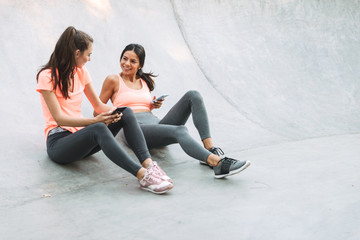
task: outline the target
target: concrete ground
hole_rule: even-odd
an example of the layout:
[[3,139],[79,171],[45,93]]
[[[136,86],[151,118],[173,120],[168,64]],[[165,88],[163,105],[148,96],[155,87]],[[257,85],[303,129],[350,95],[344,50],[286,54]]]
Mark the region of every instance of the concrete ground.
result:
[[[141,0],[133,1],[87,0],[69,1],[0,0],[0,72],[2,88],[0,92],[1,129],[0,148],[0,225],[1,239],[254,239],[337,239],[360,240],[360,89],[359,78],[360,2],[356,0],[342,1],[325,1],[197,0]],[[126,44],[135,42],[144,45],[147,55],[144,70],[157,73],[155,95],[166,93],[170,94],[163,107],[155,112],[160,118],[188,89],[200,90],[207,106],[214,142],[233,158],[250,160],[252,165],[242,173],[222,180],[214,179],[212,171],[185,154],[177,144],[151,151],[152,156],[174,180],[176,186],[168,194],[160,196],[141,191],[135,178],[109,161],[102,152],[80,161],[64,166],[57,165],[48,158],[45,147],[44,126],[35,76],[40,66],[46,63],[61,33],[70,25],[89,33],[95,39],[92,60],[87,65],[98,93],[106,76],[120,71],[119,56]],[[83,114],[90,117],[93,109],[86,100],[83,106]],[[187,125],[194,138],[199,138],[191,120]],[[121,137],[116,137],[135,159],[134,155],[123,143]]]

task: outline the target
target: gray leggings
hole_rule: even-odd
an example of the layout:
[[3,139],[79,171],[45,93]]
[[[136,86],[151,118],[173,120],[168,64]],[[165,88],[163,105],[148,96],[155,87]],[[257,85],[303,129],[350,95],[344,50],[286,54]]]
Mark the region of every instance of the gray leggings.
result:
[[107,127],[104,123],[96,123],[88,126],[74,133],[67,131],[56,133],[48,136],[47,143],[47,152],[49,157],[55,162],[62,164],[73,162],[84,158],[102,150],[109,159],[119,166],[135,176],[141,167],[139,164],[134,162],[125,150],[124,151],[114,137],[120,130],[122,128],[129,144],[141,163],[150,156],[148,149],[147,149],[144,137],[136,120],[133,112],[129,107],[123,111],[122,119],[116,123],[111,124]]
[[195,140],[191,137],[185,125],[191,113],[194,124],[197,129],[202,140],[210,137],[210,132],[207,114],[203,100],[199,92],[195,91],[188,91],[170,110],[163,119],[160,120],[150,112],[137,113],[135,114],[145,138],[148,148],[159,148],[170,144],[179,143],[182,149],[190,156],[201,161],[205,162],[210,154],[211,153],[207,150]]

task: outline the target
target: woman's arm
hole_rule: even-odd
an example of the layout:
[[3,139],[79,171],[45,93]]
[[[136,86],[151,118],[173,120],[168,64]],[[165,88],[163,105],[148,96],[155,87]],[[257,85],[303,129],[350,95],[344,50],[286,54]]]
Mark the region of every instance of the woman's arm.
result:
[[103,122],[108,125],[109,124],[114,121],[118,121],[119,116],[115,115],[111,115],[111,112],[104,113],[97,116],[98,117],[90,118],[86,118],[70,117],[65,115],[62,111],[59,103],[54,92],[47,90],[41,90],[41,93],[44,99],[51,114],[58,125],[60,126],[81,127],[93,124],[99,122]]
[[[114,98],[118,88],[119,80],[117,76],[118,75],[108,75],[104,81],[99,98],[102,103],[106,105],[110,98],[111,102],[113,98]],[[94,115],[95,117],[98,113],[95,108]]]
[[92,83],[89,83],[85,85],[85,87],[84,92],[88,99],[92,105],[94,109],[94,113],[95,111],[97,114],[114,110],[114,108],[102,102],[98,96],[97,95],[93,86],[92,87]]

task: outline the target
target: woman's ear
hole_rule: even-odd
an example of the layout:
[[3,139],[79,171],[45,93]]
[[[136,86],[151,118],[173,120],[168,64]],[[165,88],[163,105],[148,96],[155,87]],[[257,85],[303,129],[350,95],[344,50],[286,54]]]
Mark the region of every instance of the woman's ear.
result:
[[80,55],[80,50],[78,48],[75,52],[75,57],[79,57]]

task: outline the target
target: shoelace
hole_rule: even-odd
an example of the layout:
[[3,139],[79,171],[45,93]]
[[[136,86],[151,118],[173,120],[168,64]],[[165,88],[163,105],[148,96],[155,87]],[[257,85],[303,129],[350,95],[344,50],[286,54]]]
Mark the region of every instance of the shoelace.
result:
[[169,181],[171,183],[173,183],[173,180],[168,176],[167,175],[159,166],[156,162],[153,162],[151,166],[150,167],[151,169],[155,174],[158,177],[162,180]]
[[153,171],[157,172],[162,175],[164,175],[163,171],[162,171],[156,163],[153,163],[153,165],[151,167]]
[[154,171],[152,169],[148,169],[147,172],[147,173],[144,178],[145,181],[152,180],[159,181],[160,179],[155,173],[154,175]]
[[231,161],[231,163],[235,163],[239,161],[238,160],[226,157],[227,159]]
[[218,147],[213,147],[210,149],[210,153],[211,152],[214,154],[219,155],[217,156],[224,155],[224,153],[222,149]]
[[221,159],[216,166],[220,166],[219,165],[224,162],[225,163],[230,163],[231,164],[236,162],[237,160],[231,158],[225,157]]

